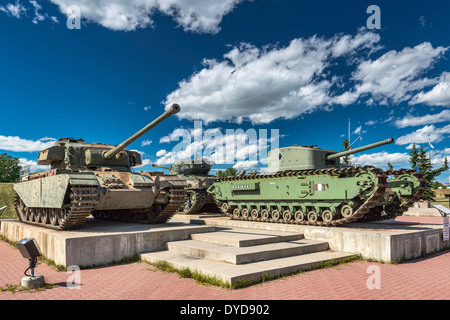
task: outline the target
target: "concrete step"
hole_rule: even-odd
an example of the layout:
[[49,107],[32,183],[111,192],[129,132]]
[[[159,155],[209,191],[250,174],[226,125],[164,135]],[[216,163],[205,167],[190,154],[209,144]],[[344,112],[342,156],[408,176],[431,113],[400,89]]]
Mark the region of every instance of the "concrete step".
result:
[[324,251],[311,253],[300,255],[262,261],[237,265],[210,259],[204,259],[179,253],[174,253],[170,251],[165,251],[146,253],[141,254],[141,259],[153,263],[159,263],[164,262],[179,270],[189,268],[191,272],[195,272],[218,279],[233,286],[243,282],[246,283],[254,283],[259,281],[260,279],[269,277],[274,278],[294,273],[303,270],[309,269],[321,263],[352,256],[353,254],[338,252],[328,250]]
[[294,241],[272,243],[243,247],[239,247],[215,243],[205,242],[197,240],[188,240],[169,242],[167,244],[168,249],[171,253],[175,253],[189,255],[196,258],[204,258],[217,260],[235,264],[242,264],[291,256],[326,250],[328,249],[328,243],[325,241],[307,240],[303,239]]
[[216,231],[203,234],[192,234],[190,239],[211,243],[221,244],[239,247],[245,247],[278,242],[299,240],[304,238],[303,234],[296,232],[288,232],[252,229],[236,228],[217,228]]

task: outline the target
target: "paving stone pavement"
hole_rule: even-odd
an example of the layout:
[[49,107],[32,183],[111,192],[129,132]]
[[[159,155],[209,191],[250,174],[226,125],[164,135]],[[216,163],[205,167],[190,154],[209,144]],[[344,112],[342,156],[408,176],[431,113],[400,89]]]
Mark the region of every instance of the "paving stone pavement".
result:
[[[317,299],[326,300],[330,299],[337,300],[414,300],[418,299],[429,300],[450,300],[450,251],[447,250],[422,258],[397,264],[385,264],[373,262],[354,262],[325,269],[316,270],[239,289],[234,290],[199,284],[192,279],[180,278],[177,274],[160,271],[145,263],[133,263],[80,270],[78,283],[71,288],[67,286],[67,280],[76,273],[58,272],[53,268],[44,264],[38,264],[35,273],[44,276],[46,284],[55,284],[53,288],[37,292],[22,291],[13,293],[7,290],[0,291],[0,300],[208,300],[308,300]],[[0,241],[0,288],[4,289],[11,285],[18,285],[28,264],[17,249],[4,241]]]

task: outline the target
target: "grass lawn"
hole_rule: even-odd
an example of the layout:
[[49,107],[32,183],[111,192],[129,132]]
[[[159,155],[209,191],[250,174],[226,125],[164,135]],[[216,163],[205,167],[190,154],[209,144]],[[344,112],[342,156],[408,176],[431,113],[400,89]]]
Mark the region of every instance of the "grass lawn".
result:
[[14,206],[14,194],[13,183],[0,183],[0,207],[7,206],[9,206],[8,207],[4,213],[0,216],[0,219],[16,219],[17,217]]

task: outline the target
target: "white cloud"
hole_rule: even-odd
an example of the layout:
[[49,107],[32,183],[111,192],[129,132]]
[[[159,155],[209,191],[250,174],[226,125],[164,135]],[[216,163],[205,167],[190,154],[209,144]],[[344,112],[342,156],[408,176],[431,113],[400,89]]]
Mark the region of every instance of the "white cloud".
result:
[[20,4],[19,0],[18,0],[14,3],[16,4],[9,3],[4,6],[0,6],[0,11],[7,13],[7,14],[16,18],[21,18],[22,15],[26,15],[26,11],[27,9],[21,4]]
[[[161,150],[155,155],[160,158],[155,162],[158,164],[170,164],[176,161],[181,160],[205,157],[217,164],[234,164],[240,166],[260,163],[266,165],[267,163],[267,150],[278,147],[279,141],[278,130],[270,132],[271,136],[267,137],[268,133],[249,129],[246,131],[238,129],[236,130],[228,130],[223,135],[219,128],[212,128],[202,131],[202,129],[197,128],[190,130],[177,128],[169,136],[161,138],[164,141],[179,141],[179,142],[171,151]],[[177,137],[182,137],[182,139],[178,140]]]
[[397,153],[379,152],[377,153],[357,155],[351,155],[350,158],[351,162],[363,165],[369,165],[379,167],[386,167],[389,161],[393,166],[406,166],[409,162],[409,155],[406,153]]
[[234,168],[238,170],[249,169],[253,169],[258,165],[258,161],[251,161],[247,160],[245,161],[240,161],[236,163],[233,167]]
[[22,168],[27,167],[28,167],[30,168],[30,172],[39,171],[43,171],[50,170],[51,166],[49,165],[38,165],[36,161],[32,160],[29,160],[25,158],[19,158],[19,164]]
[[372,103],[376,101],[382,104],[398,103],[410,99],[413,93],[428,86],[436,84],[437,79],[420,78],[424,72],[428,71],[447,49],[441,46],[434,48],[427,41],[412,48],[407,47],[400,51],[391,50],[374,61],[370,60],[364,61],[359,64],[357,70],[352,74],[352,78],[357,84],[352,92],[345,92],[342,97],[337,97],[335,101],[344,105],[354,103],[359,97],[369,94],[371,98],[368,101]]
[[59,23],[58,19],[54,16],[50,16],[46,13],[41,13],[42,6],[35,0],[27,0],[32,6],[28,8],[22,4],[17,0],[15,4],[9,3],[7,5],[3,6],[0,5],[0,11],[4,11],[7,15],[19,18],[23,16],[29,16],[27,13],[28,9],[32,9],[30,10],[35,13],[32,16],[32,23],[36,24],[41,21],[49,19],[54,23]]
[[395,126],[398,128],[402,128],[410,126],[416,126],[436,123],[445,122],[449,122],[450,120],[450,110],[443,110],[443,111],[437,114],[429,114],[424,116],[418,117],[416,117],[409,115],[401,119],[395,121]]
[[423,103],[427,105],[434,106],[441,106],[450,107],[450,72],[443,72],[440,77],[437,84],[428,92],[421,92],[416,95],[409,104],[414,104]]
[[142,148],[143,146],[147,146],[151,144],[153,142],[150,140],[145,140],[144,141],[143,140],[141,144]]
[[396,140],[396,144],[400,145],[404,145],[414,143],[418,144],[422,143],[435,142],[437,143],[443,140],[445,135],[450,133],[450,125],[441,128],[437,128],[433,125],[428,125],[411,133],[400,137]]
[[57,139],[47,137],[40,139],[36,141],[31,140],[23,139],[17,136],[4,136],[0,135],[0,150],[3,150],[17,152],[32,152],[41,151],[52,146]]
[[156,154],[157,157],[161,157],[167,154],[167,151],[163,149],[161,150],[159,150]]
[[186,31],[202,33],[217,33],[220,29],[219,25],[225,15],[231,12],[242,0],[136,0],[49,0],[59,6],[62,13],[67,14],[66,9],[71,5],[76,5],[80,7],[81,14],[81,18],[98,23],[104,27],[115,30],[129,31],[147,27],[153,25],[152,17],[159,12],[171,17]]
[[356,128],[353,132],[353,134],[357,135],[361,134],[362,126],[360,126]]
[[[379,36],[374,33],[361,31],[353,37],[339,35],[326,39],[315,36],[305,39],[293,39],[287,47],[269,46],[258,48],[246,42],[234,47],[223,56],[223,60],[207,59],[203,61],[204,68],[187,79],[181,81],[178,88],[167,96],[165,104],[170,105],[178,101],[183,103],[183,110],[177,115],[181,118],[200,119],[208,123],[215,121],[233,121],[239,123],[246,119],[256,124],[269,123],[276,119],[292,119],[301,114],[311,112],[319,108],[329,108],[334,101],[330,95],[331,86],[339,81],[339,77],[333,76],[328,80],[326,69],[336,62],[332,60],[344,55],[350,56],[361,50],[369,48],[373,49],[375,43],[379,41]],[[350,47],[343,46],[350,43]]]

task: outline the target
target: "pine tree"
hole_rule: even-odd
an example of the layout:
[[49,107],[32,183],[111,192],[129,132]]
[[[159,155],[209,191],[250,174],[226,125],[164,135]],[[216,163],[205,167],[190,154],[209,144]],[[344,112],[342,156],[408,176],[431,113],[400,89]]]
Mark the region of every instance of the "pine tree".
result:
[[[350,150],[350,143],[348,139],[346,138],[343,142],[343,144],[344,150],[340,150],[341,152]],[[348,165],[350,164],[350,157],[348,156],[344,156],[346,157],[342,157],[342,163]]]
[[426,150],[421,147],[420,148],[418,152],[417,151],[418,157],[417,164],[419,168],[419,172],[421,173],[423,177],[426,181],[426,189],[423,196],[423,199],[428,200],[432,200],[435,195],[433,190],[431,186],[435,176],[432,169],[432,165],[430,160],[427,156],[427,154]]
[[413,148],[410,153],[410,162],[414,171],[417,167],[425,180],[426,180],[426,189],[422,198],[425,200],[432,200],[435,195],[433,189],[433,183],[435,182],[435,178],[445,171],[449,169],[447,156],[444,160],[444,164],[442,167],[433,170],[433,167],[430,159],[427,154],[426,150],[421,147],[418,150],[413,143]]
[[392,171],[394,169],[391,163],[389,161],[388,163],[388,170]]
[[411,165],[412,170],[416,170],[418,162],[418,152],[416,148],[416,144],[414,143],[413,142],[412,148],[409,154],[410,154],[410,158],[409,163],[410,161]]

